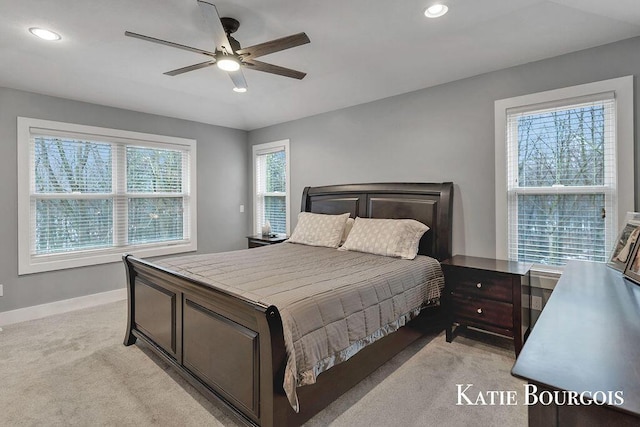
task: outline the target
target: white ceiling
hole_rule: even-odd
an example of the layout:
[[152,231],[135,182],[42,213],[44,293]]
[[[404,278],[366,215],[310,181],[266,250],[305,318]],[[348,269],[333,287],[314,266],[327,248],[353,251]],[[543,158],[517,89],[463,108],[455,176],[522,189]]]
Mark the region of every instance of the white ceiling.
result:
[[[250,70],[244,72],[250,90],[244,94],[233,93],[230,78],[214,66],[171,78],[161,73],[207,60],[204,56],[123,36],[126,30],[208,50],[214,50],[213,42],[195,0],[1,0],[0,5],[0,86],[14,88],[99,104],[249,130],[404,93],[479,74],[640,35],[640,0],[443,0],[450,12],[440,19],[426,19],[422,11],[436,0],[371,1],[367,0],[213,0],[220,14],[240,20],[240,29],[233,35],[244,47],[303,31],[307,33],[312,43],[260,58],[260,60],[309,73],[302,81]],[[42,26],[62,34],[61,42],[44,42],[27,32],[28,27]]]

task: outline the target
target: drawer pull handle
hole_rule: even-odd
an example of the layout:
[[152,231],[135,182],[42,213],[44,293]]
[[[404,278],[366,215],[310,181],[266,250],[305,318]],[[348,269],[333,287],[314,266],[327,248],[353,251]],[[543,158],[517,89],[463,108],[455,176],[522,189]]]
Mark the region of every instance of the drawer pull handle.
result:
[[482,314],[483,312],[484,311],[480,308],[478,308],[477,311],[478,314]]
[[482,286],[482,282],[481,284],[480,282],[476,284],[477,289],[478,288],[481,288]]

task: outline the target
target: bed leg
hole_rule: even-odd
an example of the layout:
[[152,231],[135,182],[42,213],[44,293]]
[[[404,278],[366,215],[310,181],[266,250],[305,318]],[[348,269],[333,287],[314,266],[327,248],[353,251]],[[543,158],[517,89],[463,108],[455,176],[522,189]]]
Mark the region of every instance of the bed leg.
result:
[[122,343],[126,346],[129,346],[135,344],[137,340],[137,339],[131,332],[131,330],[128,330],[125,336],[124,342]]

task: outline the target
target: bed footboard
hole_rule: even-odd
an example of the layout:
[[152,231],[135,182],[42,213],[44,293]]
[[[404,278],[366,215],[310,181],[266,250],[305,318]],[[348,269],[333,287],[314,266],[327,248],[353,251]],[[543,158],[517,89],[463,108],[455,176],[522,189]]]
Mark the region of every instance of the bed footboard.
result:
[[284,351],[281,320],[276,308],[261,305],[230,295],[223,291],[182,277],[126,254],[123,258],[126,266],[128,290],[128,321],[124,344],[131,345],[140,339],[150,346],[152,350],[175,367],[188,381],[210,398],[214,397],[227,405],[247,423],[268,426],[273,425],[273,397],[279,375],[283,375]]

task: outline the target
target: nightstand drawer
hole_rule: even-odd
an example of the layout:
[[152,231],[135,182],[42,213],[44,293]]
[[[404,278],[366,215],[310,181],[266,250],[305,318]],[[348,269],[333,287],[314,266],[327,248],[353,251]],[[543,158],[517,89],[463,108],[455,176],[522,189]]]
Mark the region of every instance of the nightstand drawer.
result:
[[453,316],[454,320],[461,318],[469,319],[478,322],[495,325],[507,329],[513,329],[513,305],[508,303],[468,297],[453,296]]
[[486,298],[508,302],[513,302],[512,276],[499,273],[468,269],[453,269],[446,278],[451,292],[455,294],[462,294],[479,298]]

